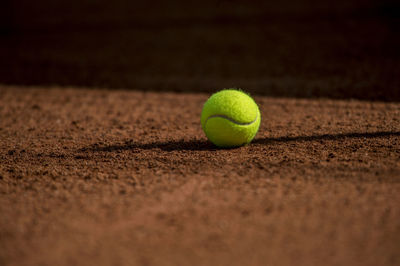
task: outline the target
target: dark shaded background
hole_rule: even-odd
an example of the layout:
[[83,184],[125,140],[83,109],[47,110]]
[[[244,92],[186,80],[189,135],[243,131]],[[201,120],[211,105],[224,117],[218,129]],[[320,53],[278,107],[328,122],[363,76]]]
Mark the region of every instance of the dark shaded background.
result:
[[175,1],[82,0],[78,1],[58,0],[33,1],[29,0],[4,1],[0,10],[0,84],[77,86],[162,91],[212,91],[226,87],[242,87],[254,94],[284,97],[324,97],[395,101],[400,101],[400,71],[399,2],[374,0],[360,1],[316,1],[312,0],[290,1]]

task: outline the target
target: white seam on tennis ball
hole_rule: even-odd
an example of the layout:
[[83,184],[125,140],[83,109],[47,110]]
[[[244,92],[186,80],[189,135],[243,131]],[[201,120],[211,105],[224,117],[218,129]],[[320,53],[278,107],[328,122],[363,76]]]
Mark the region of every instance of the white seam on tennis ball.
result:
[[254,120],[250,122],[244,123],[239,122],[225,115],[221,115],[217,114],[218,115],[212,115],[207,118],[204,124],[206,125],[209,119],[214,118],[221,118],[226,119],[231,122],[237,125],[246,126],[250,125],[256,122],[258,118],[258,111]]

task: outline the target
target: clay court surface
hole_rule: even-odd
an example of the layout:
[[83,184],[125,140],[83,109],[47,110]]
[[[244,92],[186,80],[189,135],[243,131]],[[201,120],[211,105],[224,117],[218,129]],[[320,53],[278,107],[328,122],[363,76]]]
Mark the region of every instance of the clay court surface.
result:
[[235,149],[217,149],[207,142],[199,124],[199,115],[207,94],[148,93],[144,92],[60,89],[20,88],[1,86],[0,133],[1,138],[0,195],[1,261],[8,265],[111,265],[116,264],[161,265],[399,265],[400,217],[400,104],[367,101],[286,99],[255,96],[263,117],[260,131],[251,145]]
[[[283,0],[273,4],[268,1],[133,1],[35,1],[6,1],[0,9],[0,265],[174,265],[369,266],[400,265],[400,65],[399,5],[396,0],[336,1],[331,3],[309,0],[297,1]],[[262,118],[260,130],[250,145],[233,149],[218,149],[208,142],[200,127],[200,114],[204,103],[213,91],[230,87],[241,87],[252,95],[260,107]]]

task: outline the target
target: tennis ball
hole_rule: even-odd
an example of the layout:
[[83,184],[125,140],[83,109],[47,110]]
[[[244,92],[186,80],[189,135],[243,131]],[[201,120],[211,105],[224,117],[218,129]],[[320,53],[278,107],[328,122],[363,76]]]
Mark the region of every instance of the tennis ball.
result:
[[212,95],[204,104],[201,115],[201,122],[202,128],[209,140],[217,146],[225,148],[241,146],[250,143],[256,134],[259,128],[261,120],[261,115],[258,107],[254,100],[247,94],[240,90],[234,89],[224,89]]

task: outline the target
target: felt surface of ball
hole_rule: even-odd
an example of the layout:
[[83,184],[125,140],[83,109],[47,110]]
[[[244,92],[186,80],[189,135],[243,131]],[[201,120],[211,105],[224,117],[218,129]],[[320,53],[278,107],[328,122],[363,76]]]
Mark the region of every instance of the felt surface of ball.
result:
[[255,101],[247,94],[242,91],[235,89],[225,89],[213,94],[205,103],[201,115],[201,122],[202,128],[209,140],[217,146],[225,148],[241,146],[250,143],[255,136],[259,128],[261,121],[261,115],[258,107]]

